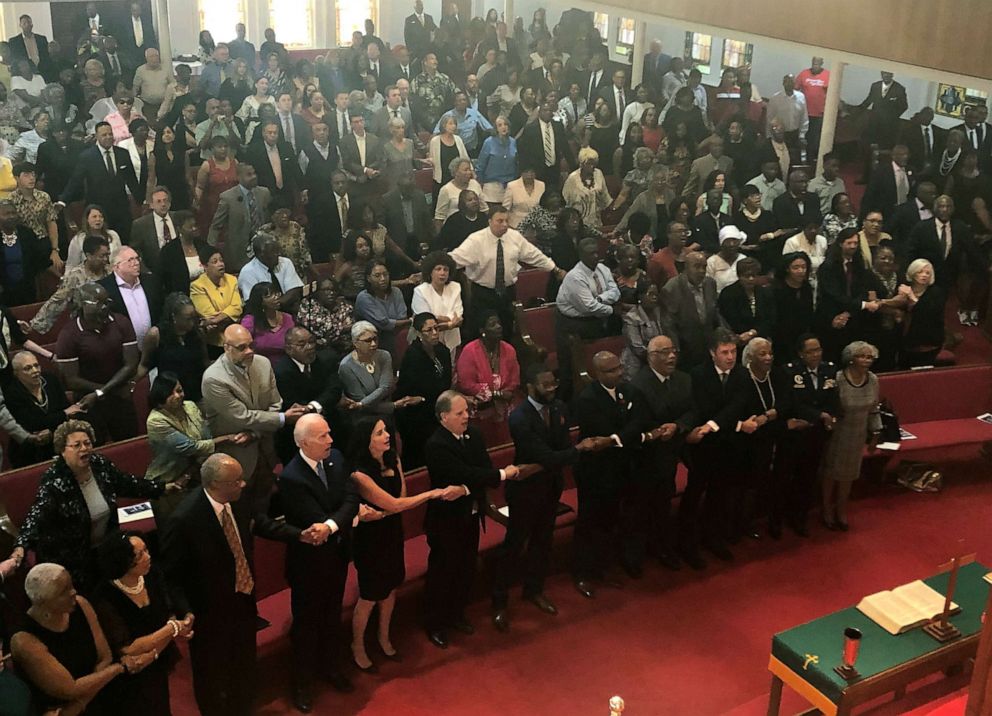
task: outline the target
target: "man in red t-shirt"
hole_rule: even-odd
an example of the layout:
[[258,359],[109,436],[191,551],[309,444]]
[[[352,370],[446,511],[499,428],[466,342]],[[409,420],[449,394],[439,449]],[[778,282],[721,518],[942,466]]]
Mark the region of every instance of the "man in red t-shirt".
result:
[[800,72],[795,81],[795,89],[803,92],[806,98],[809,121],[809,126],[806,137],[807,141],[807,156],[811,162],[815,162],[818,157],[820,137],[830,73],[823,68],[824,61],[822,57],[812,57],[811,67]]

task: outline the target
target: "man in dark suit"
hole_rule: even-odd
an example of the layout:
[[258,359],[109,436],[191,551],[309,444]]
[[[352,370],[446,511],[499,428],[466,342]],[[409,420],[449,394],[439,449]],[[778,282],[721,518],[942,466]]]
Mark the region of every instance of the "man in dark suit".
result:
[[805,170],[797,169],[790,172],[788,176],[786,193],[776,198],[773,203],[773,214],[777,225],[790,236],[803,230],[806,226],[813,225],[820,226],[822,219],[819,196],[807,191],[809,180]]
[[287,91],[283,91],[276,96],[277,119],[280,129],[279,141],[285,142],[291,146],[297,157],[304,146],[312,141],[310,124],[301,116],[293,112],[293,95]]
[[422,256],[421,244],[432,245],[435,231],[432,213],[429,206],[427,195],[419,189],[410,173],[405,173],[396,177],[396,187],[383,196],[382,201],[384,212],[383,223],[392,239],[413,259]]
[[[276,385],[285,405],[299,404],[306,406],[314,413],[323,414],[330,419],[342,394],[341,383],[337,375],[337,366],[340,360],[329,348],[318,352],[315,339],[312,333],[304,327],[297,325],[290,329],[285,336],[285,355],[274,366]],[[283,465],[287,464],[295,452],[292,426],[284,426],[275,436],[276,451]]]
[[272,196],[281,196],[288,206],[294,206],[296,194],[301,188],[303,179],[298,160],[298,155],[287,142],[279,140],[280,128],[278,122],[272,121],[262,126],[262,142],[248,146],[246,160],[256,169],[258,185],[268,189]]
[[906,89],[902,84],[894,80],[891,72],[881,71],[881,80],[873,83],[866,98],[857,108],[870,111],[866,131],[866,138],[868,142],[877,144],[882,150],[893,147],[898,131],[898,120],[908,108]]
[[733,481],[737,475],[734,464],[735,437],[740,419],[738,406],[743,392],[748,389],[746,372],[737,363],[737,336],[726,329],[717,329],[710,337],[710,360],[696,366],[691,370],[695,427],[688,433],[688,481],[680,502],[678,515],[680,551],[682,557],[693,569],[704,569],[705,563],[699,553],[700,544],[721,560],[732,561],[734,557],[726,545],[731,527]]
[[[612,83],[601,87],[598,94],[611,108],[618,122],[622,119],[626,106],[635,99],[631,96],[626,84],[627,80],[626,71],[622,69],[615,69],[612,74]],[[589,102],[594,103],[595,97]]]
[[912,194],[915,182],[914,172],[908,167],[909,151],[906,146],[900,144],[891,148],[891,161],[881,163],[875,168],[865,192],[861,206],[861,214],[862,220],[869,212],[876,211],[881,212],[885,220],[889,218],[897,205],[906,201]]
[[556,108],[551,102],[544,102],[538,112],[538,121],[528,123],[518,139],[518,156],[525,158],[524,163],[534,167],[538,178],[545,183],[546,190],[559,187],[561,183],[561,171],[562,161],[566,163],[568,171],[572,171],[577,162],[562,124],[552,120]]
[[[97,282],[103,286],[113,303],[116,312],[126,315],[134,327],[140,347],[142,338],[150,326],[158,324],[163,298],[159,282],[154,275],[143,270],[139,255],[131,246],[123,246],[111,256],[111,273]],[[124,300],[121,287],[130,287],[130,302]]]
[[814,495],[821,457],[838,415],[839,404],[836,384],[837,369],[834,363],[823,360],[823,351],[819,340],[814,334],[804,334],[799,340],[797,360],[788,363],[785,368],[791,393],[792,416],[787,421],[787,430],[779,443],[773,478],[770,523],[780,529],[784,519],[799,536],[808,536],[807,514],[815,499]]
[[166,521],[162,537],[162,556],[176,614],[194,614],[196,621],[190,648],[194,693],[200,712],[206,716],[248,716],[254,712],[254,697],[257,680],[255,639],[257,615],[254,590],[252,534],[284,542],[300,541],[315,544],[322,542],[325,524],[312,524],[307,530],[273,521],[262,513],[253,513],[249,501],[239,499],[244,483],[241,467],[237,460],[225,454],[217,453],[207,458],[200,469],[201,486],[187,496]]
[[130,245],[138,252],[146,269],[154,273],[159,270],[159,254],[162,246],[178,237],[180,218],[176,212],[171,211],[171,194],[167,187],[159,186],[152,189],[151,200],[152,212],[135,220],[132,225]]
[[359,496],[345,466],[344,456],[332,447],[333,441],[328,423],[320,415],[310,414],[302,417],[295,425],[294,436],[298,449],[280,474],[278,485],[287,525],[303,530],[311,526],[322,543],[319,547],[293,542],[287,548],[286,573],[291,589],[292,626],[290,631],[294,687],[293,703],[298,710],[307,714],[313,707],[312,682],[315,671],[320,671],[337,690],[351,691],[351,683],[336,666],[341,646],[341,612],[349,561],[352,524],[359,511]]
[[663,297],[662,303],[665,309],[662,319],[664,333],[674,338],[680,353],[680,364],[687,370],[707,362],[707,348],[709,336],[720,325],[717,309],[717,292],[715,280],[706,275],[706,255],[700,252],[691,252],[686,256],[684,271],[676,278],[667,282],[662,289]]
[[924,107],[912,117],[908,125],[903,128],[899,141],[907,146],[909,153],[908,166],[917,173],[929,173],[934,169],[944,148],[947,131],[933,125],[934,113],[933,109],[929,107]]
[[532,363],[525,374],[528,398],[513,410],[508,421],[515,449],[515,464],[537,464],[540,470],[526,479],[506,484],[505,493],[509,514],[505,537],[495,559],[493,595],[493,620],[498,631],[509,631],[507,609],[510,587],[518,564],[523,572],[523,597],[544,613],[555,615],[558,608],[544,595],[544,582],[548,571],[557,509],[563,488],[563,467],[576,463],[581,452],[589,451],[598,443],[589,437],[573,446],[570,437],[571,422],[565,404],[556,398],[557,380],[549,367]]
[[33,22],[30,15],[20,15],[19,22],[21,33],[8,39],[11,53],[11,65],[15,65],[17,61],[25,60],[29,61],[36,72],[44,77],[47,82],[53,82],[57,80],[57,71],[50,58],[47,37],[33,32]]
[[592,358],[594,381],[585,387],[574,401],[574,413],[579,426],[579,440],[592,439],[593,451],[582,453],[574,472],[578,495],[578,512],[575,527],[573,553],[573,578],[576,589],[588,599],[596,596],[592,579],[617,588],[620,584],[607,575],[620,526],[620,498],[629,475],[631,451],[641,442],[641,435],[630,415],[636,392],[622,381],[622,365],[619,358],[611,352],[601,351]]
[[646,553],[654,554],[665,567],[679,569],[670,515],[672,498],[676,495],[675,476],[685,435],[695,427],[691,380],[688,374],[676,370],[678,352],[671,337],[662,335],[651,339],[647,347],[647,363],[634,377],[631,383],[642,399],[634,401],[634,418],[643,436],[643,448],[635,452],[628,490],[624,497],[624,520],[630,527],[624,550],[624,563],[629,571],[639,573]]
[[514,464],[501,469],[493,468],[481,431],[468,425],[468,403],[461,394],[449,389],[438,397],[435,410],[441,425],[426,442],[425,453],[431,488],[443,490],[442,499],[430,500],[424,525],[430,550],[425,585],[425,625],[429,640],[438,648],[447,648],[449,627],[466,634],[475,632],[463,613],[472,592],[478,554],[480,524],[485,519],[486,489],[498,487],[502,480],[518,479],[519,471]]
[[415,0],[414,7],[415,12],[406,18],[404,24],[404,43],[415,57],[422,57],[430,46],[437,27],[432,16],[424,12],[423,0]]
[[655,39],[650,42],[649,53],[644,55],[642,77],[642,82],[651,86],[657,93],[661,88],[662,77],[669,71],[672,57],[662,51],[662,44],[660,40]]
[[119,50],[117,39],[111,36],[107,36],[102,39],[103,50],[94,57],[104,66],[105,74],[105,88],[116,88],[118,83],[123,80],[129,86],[133,78],[137,65],[133,64],[132,59],[123,55]]
[[718,252],[720,246],[719,235],[721,229],[732,224],[731,216],[721,211],[723,196],[719,190],[710,190],[707,194],[705,200],[706,211],[692,217],[693,241],[699,244],[700,249],[711,254]]
[[119,32],[121,38],[121,48],[125,55],[129,57],[134,67],[143,64],[146,50],[152,48],[159,48],[153,25],[150,18],[145,16],[140,2],[131,2],[128,19],[123,22],[123,26]]
[[932,218],[932,207],[937,196],[937,188],[933,181],[921,181],[916,188],[915,197],[911,197],[901,205],[897,206],[890,218],[886,218],[885,225],[885,231],[893,237],[893,246],[900,264],[904,263],[907,246],[911,232],[919,222]]
[[133,198],[142,196],[135,171],[128,151],[114,146],[113,130],[108,122],[98,122],[95,128],[96,144],[81,153],[72,176],[56,203],[56,207],[63,208],[66,204],[83,198],[86,204],[97,204],[103,208],[108,227],[117,231],[123,243],[129,243],[131,224],[131,203],[124,188],[129,189]]
[[987,133],[987,126],[984,121],[979,121],[978,108],[976,105],[968,104],[963,109],[963,114],[964,122],[951,128],[962,132],[965,138],[966,146],[977,152],[981,149],[989,137]]
[[362,196],[369,197],[376,195],[382,188],[381,173],[386,163],[382,139],[366,131],[364,117],[360,114],[351,114],[350,119],[351,132],[345,137],[341,139],[339,145],[342,167],[355,187]]
[[591,108],[600,90],[611,85],[611,78],[605,68],[607,57],[605,52],[594,52],[588,61],[588,68],[581,75],[570,79],[581,84],[583,95],[587,101],[587,106]]
[[[948,291],[957,284],[960,275],[977,273],[981,264],[976,255],[973,232],[970,226],[962,221],[954,218],[954,201],[950,196],[942,195],[937,197],[933,206],[933,218],[919,223],[911,231],[906,253],[906,265],[919,258],[926,259],[932,263],[936,284]],[[967,296],[960,296],[959,313],[963,311],[970,312],[973,308]]]

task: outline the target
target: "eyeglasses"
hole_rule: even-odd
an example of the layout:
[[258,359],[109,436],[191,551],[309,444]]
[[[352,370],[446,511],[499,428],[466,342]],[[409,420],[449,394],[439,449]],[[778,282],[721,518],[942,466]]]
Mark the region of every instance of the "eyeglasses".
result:
[[672,348],[665,349],[650,351],[648,351],[648,355],[676,355],[679,353],[678,349]]
[[238,352],[244,352],[249,349],[254,349],[254,342],[249,342],[251,343],[237,345],[226,343],[224,345]]
[[366,343],[370,344],[374,343],[378,343],[378,337],[376,336],[365,338],[360,338],[356,339],[356,342]]
[[93,447],[93,442],[86,440],[72,443],[68,443],[64,446],[68,449],[74,450],[76,451],[84,449],[89,449]]

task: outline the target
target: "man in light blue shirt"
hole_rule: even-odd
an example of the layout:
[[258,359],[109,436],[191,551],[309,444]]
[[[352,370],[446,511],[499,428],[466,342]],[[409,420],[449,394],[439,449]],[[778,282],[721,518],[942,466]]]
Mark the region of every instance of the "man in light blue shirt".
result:
[[263,282],[272,282],[282,294],[281,307],[284,311],[302,297],[303,283],[289,259],[279,255],[278,243],[274,236],[264,233],[258,233],[252,241],[251,248],[254,257],[244,265],[238,275],[238,287],[244,301],[247,302],[252,288],[257,284]]
[[480,129],[488,133],[493,132],[493,126],[478,110],[470,107],[467,94],[461,90],[457,90],[454,96],[454,109],[442,115],[434,129],[434,134],[440,133],[440,126],[446,117],[450,115],[455,117],[457,124],[457,131],[470,155],[476,158],[480,145],[478,130]]

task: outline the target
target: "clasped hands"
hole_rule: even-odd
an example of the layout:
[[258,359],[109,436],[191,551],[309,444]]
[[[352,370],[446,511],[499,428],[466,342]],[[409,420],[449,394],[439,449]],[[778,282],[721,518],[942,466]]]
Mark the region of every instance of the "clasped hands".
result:
[[656,440],[667,441],[671,439],[675,434],[677,430],[677,425],[674,423],[665,423],[645,433],[645,441],[652,441]]
[[581,452],[591,451],[596,452],[604,450],[614,446],[615,444],[612,438],[608,436],[597,436],[595,437],[589,437],[585,438],[576,444],[576,449]]

